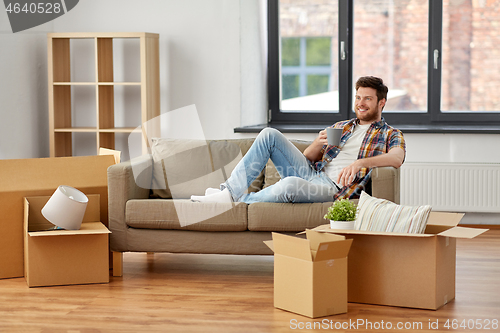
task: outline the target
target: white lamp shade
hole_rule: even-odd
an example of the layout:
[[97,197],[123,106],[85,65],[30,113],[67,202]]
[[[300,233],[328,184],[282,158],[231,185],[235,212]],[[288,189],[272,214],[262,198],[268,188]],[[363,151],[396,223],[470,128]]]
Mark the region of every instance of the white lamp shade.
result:
[[42,209],[41,212],[44,217],[53,224],[61,228],[69,230],[76,230],[80,229],[88,202],[88,199],[86,195],[80,191],[70,186],[60,185]]

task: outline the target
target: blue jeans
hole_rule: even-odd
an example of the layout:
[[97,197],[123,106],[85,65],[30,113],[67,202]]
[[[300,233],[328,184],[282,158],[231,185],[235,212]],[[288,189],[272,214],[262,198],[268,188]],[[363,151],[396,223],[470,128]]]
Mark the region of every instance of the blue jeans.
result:
[[[248,204],[258,202],[301,203],[324,202],[333,201],[333,197],[338,191],[337,185],[322,171],[316,171],[312,166],[309,160],[278,130],[271,128],[266,128],[261,131],[248,151],[232,172],[231,175],[221,187],[227,187],[234,201],[243,202]],[[272,160],[282,179],[278,182],[258,192],[252,193],[245,193],[250,185],[264,168],[269,158]]]

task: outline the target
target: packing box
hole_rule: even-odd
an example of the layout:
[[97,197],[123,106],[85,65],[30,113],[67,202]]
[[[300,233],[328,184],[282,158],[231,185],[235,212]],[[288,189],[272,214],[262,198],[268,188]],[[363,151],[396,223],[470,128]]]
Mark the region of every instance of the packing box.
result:
[[0,160],[0,278],[23,277],[23,198],[34,196],[51,196],[59,185],[68,185],[76,188],[86,194],[100,194],[100,221],[107,225],[108,208],[107,183],[107,168],[115,163],[115,157],[111,155],[101,155],[97,156],[69,157],[22,159]]
[[89,201],[80,230],[47,230],[55,226],[43,217],[41,210],[51,196],[28,197],[24,198],[24,264],[25,268],[24,275],[29,287],[78,284],[101,283],[109,283],[108,237],[109,231],[100,221],[99,195],[88,195]]
[[455,213],[431,212],[424,234],[408,234],[373,232],[349,230],[332,230],[329,225],[320,226],[312,230],[344,235],[348,239],[352,239],[353,243],[348,259],[348,298],[349,302],[429,309],[436,310],[455,298],[456,238],[474,238],[488,229],[481,229],[456,227],[464,214]]
[[353,240],[346,240],[344,236],[316,232],[308,230],[306,239],[281,234],[273,233],[273,240],[264,242],[274,251],[274,307],[279,308],[313,318],[343,313],[347,313],[347,256]]

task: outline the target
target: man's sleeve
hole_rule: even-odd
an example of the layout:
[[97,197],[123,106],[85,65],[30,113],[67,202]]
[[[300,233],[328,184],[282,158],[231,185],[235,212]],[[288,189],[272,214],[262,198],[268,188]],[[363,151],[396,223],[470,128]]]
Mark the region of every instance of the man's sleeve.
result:
[[402,132],[399,130],[393,130],[389,138],[387,151],[391,150],[392,148],[399,147],[403,149],[404,153],[403,164],[406,158],[406,146],[404,138]]
[[392,148],[399,147],[403,149],[406,153],[406,146],[405,141],[403,135],[401,131],[396,129],[391,131],[391,134],[388,143],[388,151],[392,149]]

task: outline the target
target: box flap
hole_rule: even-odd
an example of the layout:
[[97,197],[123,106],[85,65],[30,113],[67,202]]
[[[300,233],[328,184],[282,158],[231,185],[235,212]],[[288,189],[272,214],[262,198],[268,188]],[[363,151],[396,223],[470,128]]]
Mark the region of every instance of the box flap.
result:
[[113,156],[115,160],[115,164],[116,164],[120,163],[121,159],[121,151],[106,148],[102,148],[102,146],[99,150],[99,155],[111,155]]
[[353,240],[351,238],[346,240],[342,240],[323,243],[320,244],[315,256],[314,260],[315,262],[327,260],[343,258],[347,257],[349,251]]
[[61,230],[39,231],[32,231],[28,232],[29,236],[34,237],[66,236],[73,235],[84,235],[101,234],[105,234],[112,233],[100,222],[87,222],[82,224],[81,228],[78,230]]
[[317,251],[319,247],[319,244],[325,242],[330,242],[340,240],[344,240],[346,236],[337,235],[329,233],[324,233],[312,230],[307,229],[305,232],[306,232],[306,236],[310,243],[310,247],[312,251]]
[[265,244],[266,245],[274,252],[274,245],[272,240],[267,240],[269,241],[263,241]]
[[309,240],[303,239],[287,235],[276,233],[272,233],[273,239],[274,250],[275,254],[279,254],[303,260],[312,261],[312,257]]
[[465,214],[461,213],[438,212],[431,211],[428,218],[427,225],[431,225],[447,226],[452,227],[457,226]]
[[489,229],[470,228],[460,227],[454,227],[449,229],[438,234],[440,236],[450,237],[455,238],[466,238],[470,239],[475,237],[489,230]]

